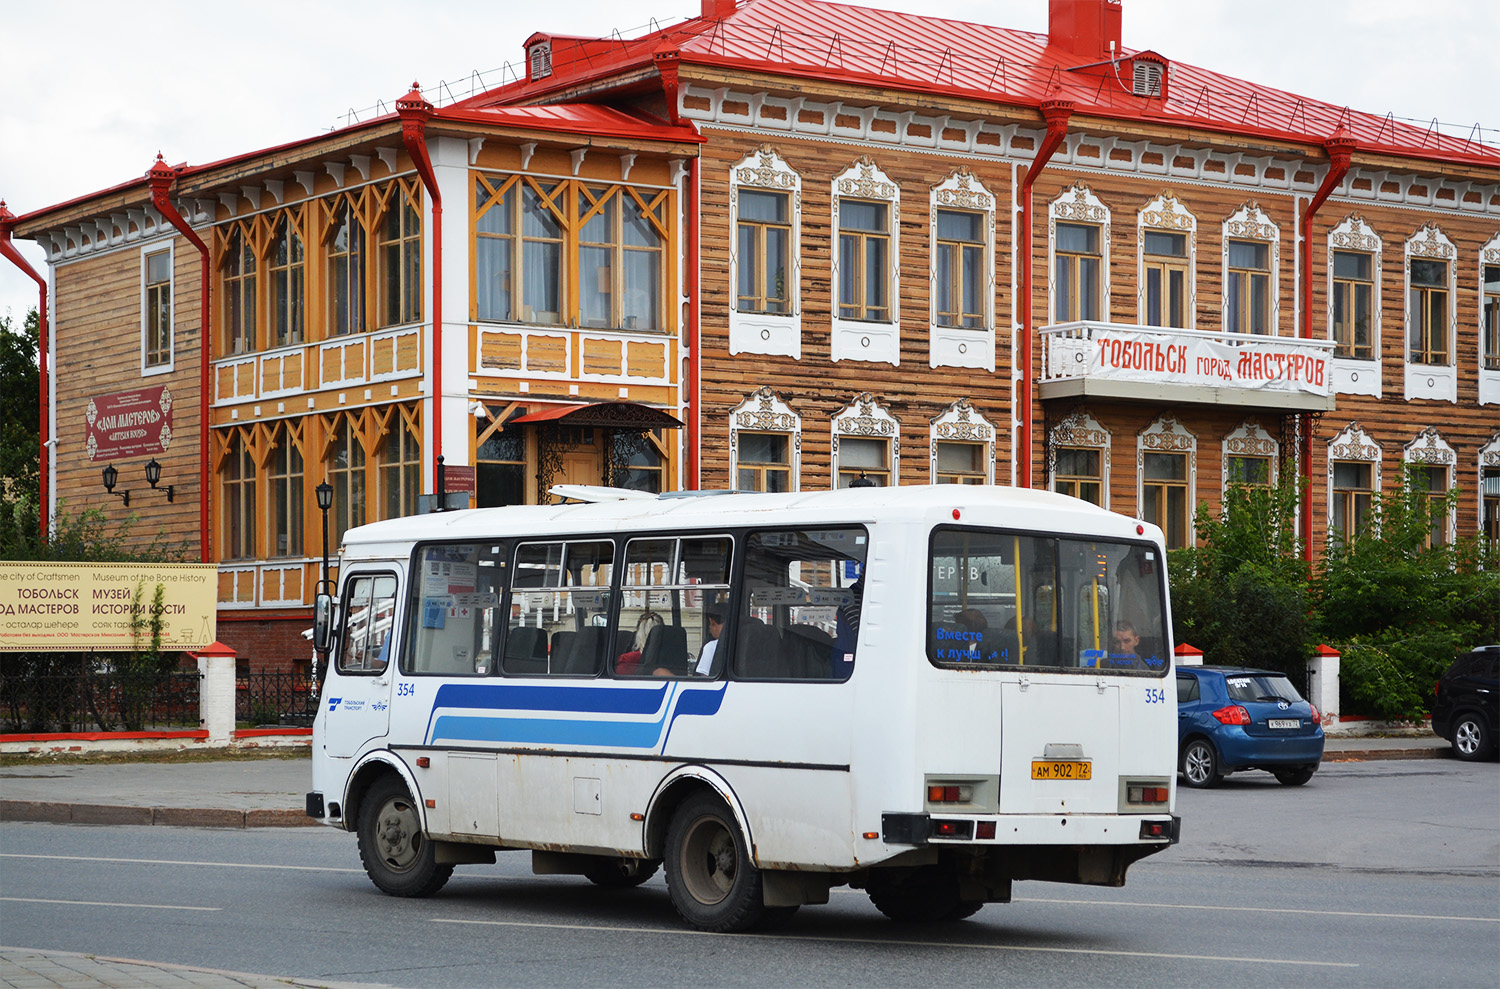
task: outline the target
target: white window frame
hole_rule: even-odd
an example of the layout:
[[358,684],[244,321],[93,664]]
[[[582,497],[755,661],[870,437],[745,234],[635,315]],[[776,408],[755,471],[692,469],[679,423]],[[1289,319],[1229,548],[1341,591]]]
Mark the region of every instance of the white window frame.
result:
[[[996,198],[966,167],[954,171],[941,183],[933,187],[930,194],[929,255],[930,302],[929,325],[929,365],[934,368],[942,366],[976,368],[992,372],[996,369],[995,280]],[[982,289],[984,304],[984,327],[980,329],[937,325],[936,279],[937,214],[940,209],[983,214],[985,278]]]
[[1229,240],[1266,244],[1269,250],[1267,331],[1265,336],[1275,337],[1280,335],[1280,307],[1279,284],[1280,258],[1280,227],[1268,217],[1257,202],[1250,200],[1223,221],[1221,257],[1222,284],[1226,286],[1221,292],[1221,326],[1227,332],[1236,331],[1229,324],[1227,280],[1229,276]]
[[[1403,310],[1404,314],[1402,338],[1405,389],[1404,396],[1407,400],[1418,399],[1457,402],[1457,353],[1456,349],[1458,300],[1457,285],[1457,248],[1435,222],[1426,224],[1405,241],[1404,262]],[[1447,351],[1450,363],[1444,365],[1412,364],[1410,357],[1410,332],[1413,316],[1410,308],[1411,266],[1414,259],[1443,261],[1446,265],[1448,284],[1448,332]]]
[[[801,178],[772,147],[763,144],[731,167],[729,175],[729,350],[731,354],[750,353],[801,358],[800,258]],[[738,311],[738,191],[745,188],[788,194],[791,231],[789,267],[788,314]]]
[[1341,251],[1370,254],[1372,263],[1373,301],[1372,359],[1343,358],[1330,354],[1331,387],[1336,394],[1366,395],[1378,398],[1382,396],[1382,373],[1383,363],[1381,326],[1383,309],[1382,300],[1382,261],[1383,241],[1371,226],[1359,214],[1350,214],[1329,232],[1327,237],[1326,326],[1328,339],[1333,340],[1333,312],[1334,252]]
[[[1445,469],[1445,491],[1452,488],[1456,479],[1457,455],[1452,446],[1446,442],[1436,426],[1428,426],[1411,441],[1403,446],[1403,465],[1439,466]],[[1445,527],[1447,544],[1452,545],[1456,538],[1456,507],[1448,512]]]
[[741,431],[757,433],[778,433],[788,435],[789,441],[790,492],[800,491],[802,421],[800,416],[768,386],[762,386],[729,412],[729,486],[737,491],[737,475],[739,460],[739,435]]
[[1500,370],[1486,369],[1484,365],[1484,303],[1485,293],[1484,270],[1489,265],[1500,265],[1500,232],[1498,232],[1479,250],[1478,277],[1478,308],[1477,327],[1479,335],[1479,342],[1475,357],[1478,369],[1478,400],[1480,405],[1491,404],[1500,404]]
[[1147,306],[1147,288],[1145,275],[1146,257],[1144,245],[1147,230],[1186,234],[1186,256],[1188,277],[1186,307],[1186,329],[1196,329],[1196,241],[1197,223],[1196,216],[1171,194],[1163,192],[1144,205],[1138,213],[1137,264],[1137,323],[1146,326]]
[[[146,377],[170,373],[175,370],[175,322],[176,316],[175,293],[175,261],[174,242],[169,239],[142,246],[140,254],[140,372],[142,377]],[[147,268],[149,256],[162,253],[167,255],[168,273],[167,290],[168,300],[169,346],[169,356],[165,363],[147,366],[149,319],[147,299]]]
[[1111,322],[1110,269],[1110,210],[1085,183],[1078,182],[1064,190],[1049,203],[1048,219],[1047,298],[1049,324],[1057,324],[1056,305],[1057,289],[1055,285],[1057,229],[1058,222],[1097,226],[1100,234],[1101,280],[1100,322]]
[[1500,428],[1496,428],[1491,434],[1487,442],[1479,449],[1476,467],[1476,491],[1477,529],[1481,537],[1483,536],[1484,510],[1484,472],[1486,468],[1500,469]]
[[1357,422],[1351,422],[1328,442],[1326,459],[1326,485],[1325,489],[1326,531],[1331,539],[1334,517],[1333,479],[1335,463],[1340,462],[1363,462],[1372,464],[1371,499],[1382,492],[1382,469],[1383,451],[1380,445],[1371,438]]
[[[831,279],[830,283],[831,361],[856,360],[900,365],[900,311],[902,302],[898,276],[901,257],[899,238],[900,224],[900,186],[888,177],[869,156],[863,156],[834,178],[831,184],[832,201],[830,243]],[[843,199],[883,202],[888,205],[890,247],[886,274],[890,319],[886,322],[844,319],[838,315],[842,276],[839,261],[841,203]]]
[[888,441],[890,482],[891,487],[899,486],[900,444],[900,425],[898,420],[867,391],[856,397],[850,404],[833,415],[831,424],[830,489],[837,490],[840,465],[840,438],[845,437],[883,439]]
[[1055,451],[1060,448],[1096,449],[1101,451],[1101,507],[1108,510],[1110,505],[1110,476],[1112,436],[1109,430],[1087,412],[1080,410],[1072,413],[1051,428],[1049,434],[1048,490],[1056,491]]
[[1187,503],[1185,507],[1187,514],[1185,547],[1196,546],[1196,534],[1194,522],[1197,500],[1196,454],[1198,438],[1171,415],[1162,414],[1137,434],[1136,495],[1137,518],[1144,521],[1144,458],[1146,453],[1185,454],[1187,459]]
[[949,405],[945,411],[930,421],[930,437],[929,477],[935,484],[938,476],[937,456],[939,443],[964,443],[984,446],[985,484],[993,484],[995,480],[994,448],[995,426],[978,411],[966,397]]
[[1259,424],[1250,420],[1246,420],[1223,438],[1221,453],[1221,499],[1228,489],[1229,473],[1228,466],[1231,457],[1256,457],[1269,459],[1268,483],[1272,488],[1277,484],[1279,476],[1280,445],[1278,440]]

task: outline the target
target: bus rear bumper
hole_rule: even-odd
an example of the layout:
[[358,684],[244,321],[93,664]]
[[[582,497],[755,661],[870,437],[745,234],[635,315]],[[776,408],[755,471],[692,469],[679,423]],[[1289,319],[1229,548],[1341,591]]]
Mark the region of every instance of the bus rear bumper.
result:
[[1181,835],[1181,816],[1165,814],[1127,815],[936,815],[921,813],[887,813],[882,815],[881,841],[888,845],[936,846],[1031,845],[1147,845],[1162,847],[1178,843]]

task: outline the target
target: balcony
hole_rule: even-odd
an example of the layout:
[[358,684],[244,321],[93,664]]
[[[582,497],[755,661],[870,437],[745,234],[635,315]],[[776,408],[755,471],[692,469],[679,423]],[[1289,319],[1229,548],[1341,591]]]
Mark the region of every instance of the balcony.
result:
[[1330,341],[1093,322],[1069,322],[1040,329],[1042,366],[1038,392],[1041,399],[1088,398],[1170,404],[1203,404],[1292,413],[1332,411],[1335,398],[1330,375],[1330,358],[1334,344]]

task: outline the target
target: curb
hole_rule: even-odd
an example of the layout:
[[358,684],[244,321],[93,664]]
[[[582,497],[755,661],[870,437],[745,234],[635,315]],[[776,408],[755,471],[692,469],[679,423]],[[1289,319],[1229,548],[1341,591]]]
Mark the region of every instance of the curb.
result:
[[1322,762],[1333,763],[1384,760],[1404,760],[1449,758],[1452,750],[1446,746],[1441,748],[1435,747],[1374,750],[1356,750],[1329,753],[1325,750]]
[[314,826],[318,823],[301,811],[285,809],[230,810],[225,809],[123,806],[15,800],[0,800],[0,821],[52,823],[242,828]]

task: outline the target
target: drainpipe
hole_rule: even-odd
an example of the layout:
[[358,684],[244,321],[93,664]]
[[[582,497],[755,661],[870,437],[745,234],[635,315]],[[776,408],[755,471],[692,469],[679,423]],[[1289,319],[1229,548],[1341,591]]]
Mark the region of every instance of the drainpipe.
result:
[[[701,321],[700,305],[701,221],[700,159],[695,156],[688,163],[683,212],[686,222],[685,284],[687,299],[687,339],[688,359],[685,385],[685,459],[684,482],[687,490],[698,490],[701,485]],[[661,80],[671,123],[682,126],[685,122],[679,113],[679,49],[663,49],[655,53],[653,58]]]
[[1068,122],[1075,105],[1068,100],[1048,100],[1041,105],[1041,112],[1046,124],[1046,134],[1023,180],[1020,192],[1022,216],[1020,243],[1021,249],[1021,308],[1023,320],[1020,361],[1022,373],[1018,383],[1021,424],[1020,449],[1017,454],[1019,466],[1019,487],[1032,487],[1033,412],[1032,363],[1033,319],[1033,249],[1032,239],[1033,221],[1032,186],[1066,135]]
[[38,342],[40,393],[39,510],[42,538],[45,543],[50,533],[49,490],[50,465],[49,446],[49,383],[48,342],[49,338],[48,287],[46,280],[31,267],[12,242],[12,231],[17,217],[6,208],[4,201],[0,199],[0,255],[6,258],[39,285],[39,338]]
[[442,203],[437,181],[428,152],[425,136],[425,125],[433,116],[436,108],[421,95],[418,84],[414,82],[410,91],[395,104],[402,123],[402,140],[414,163],[432,204],[432,236],[433,318],[431,339],[433,359],[431,382],[432,414],[432,459],[434,484],[441,484],[443,437],[443,350]]
[[211,388],[210,303],[211,266],[209,249],[169,200],[169,190],[178,173],[163,161],[159,153],[157,159],[146,175],[153,206],[200,252],[200,415],[199,460],[200,504],[200,562],[208,563],[212,558],[210,536],[210,394]]
[[[1317,192],[1304,208],[1301,215],[1302,306],[1300,336],[1305,339],[1313,339],[1312,316],[1312,254],[1311,222],[1318,210],[1344,179],[1351,167],[1351,156],[1358,144],[1341,129],[1324,143],[1330,159],[1330,168]],[[1304,560],[1311,565],[1313,560],[1312,463],[1313,440],[1309,422],[1301,435],[1299,454],[1301,478],[1304,484],[1303,509],[1300,525]]]

